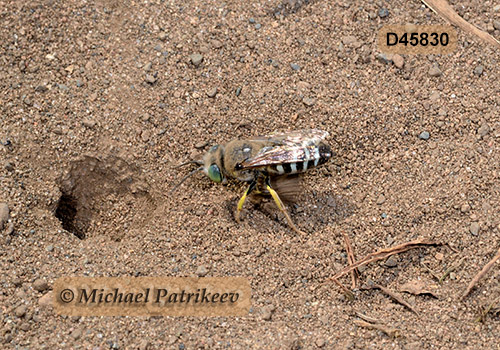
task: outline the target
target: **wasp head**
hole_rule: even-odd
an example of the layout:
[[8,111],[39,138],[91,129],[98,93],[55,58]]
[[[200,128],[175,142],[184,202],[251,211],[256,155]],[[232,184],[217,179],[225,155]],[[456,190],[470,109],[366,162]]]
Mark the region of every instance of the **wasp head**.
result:
[[224,147],[220,145],[216,145],[211,147],[205,155],[203,159],[203,170],[206,175],[213,181],[219,183],[225,183],[228,181],[224,175],[223,159],[224,155]]

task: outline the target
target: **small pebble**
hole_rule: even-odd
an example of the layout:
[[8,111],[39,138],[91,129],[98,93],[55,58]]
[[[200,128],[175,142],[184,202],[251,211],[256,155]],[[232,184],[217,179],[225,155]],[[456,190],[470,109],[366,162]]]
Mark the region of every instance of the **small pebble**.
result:
[[324,347],[326,343],[324,339],[323,338],[319,338],[315,340],[315,345],[319,348],[320,348]]
[[441,116],[446,117],[448,114],[446,108],[442,107],[441,107],[438,112],[438,115]]
[[146,82],[150,84],[154,84],[157,80],[157,78],[152,74],[146,74],[145,79]]
[[261,28],[261,24],[260,23],[256,23],[255,25],[255,29],[259,30]]
[[153,63],[149,62],[145,64],[143,68],[144,70],[144,71],[148,72],[149,71],[152,69],[152,64]]
[[438,91],[434,91],[434,93],[433,91],[429,97],[429,100],[434,103],[435,102],[439,100],[440,98],[440,93]]
[[343,44],[347,46],[351,45],[357,42],[358,42],[358,40],[355,36],[349,35],[347,36],[345,36],[341,39]]
[[45,280],[41,279],[38,279],[33,282],[33,289],[35,289],[37,291],[42,292],[48,289],[48,284]]
[[254,24],[256,22],[254,18],[250,18],[249,21],[249,23]]
[[462,205],[460,210],[461,210],[462,213],[467,213],[471,208],[469,204],[466,203]]
[[295,63],[291,63],[290,65],[293,70],[298,71],[302,68],[297,64]]
[[151,136],[151,132],[150,131],[146,129],[141,132],[141,140],[145,143],[149,141]]
[[240,96],[242,89],[241,87],[238,87],[235,92],[236,96]]
[[43,85],[38,85],[35,89],[36,92],[44,92],[48,91],[48,90],[47,86]]
[[482,125],[477,129],[477,133],[482,137],[486,136],[489,133],[490,129],[489,125],[485,122],[483,121]]
[[223,45],[223,43],[221,41],[217,40],[213,40],[211,43],[212,46],[217,49],[221,48]]
[[0,230],[7,226],[6,225],[10,217],[10,214],[8,204],[4,202],[1,202],[0,205]]
[[379,53],[376,57],[378,61],[384,64],[389,64],[393,62],[392,57],[393,59],[393,55],[389,54]]
[[315,100],[312,98],[308,97],[304,97],[303,99],[303,103],[307,106],[313,106],[315,104]]
[[428,131],[424,131],[419,134],[419,138],[423,140],[428,140],[430,137],[430,133]]
[[23,99],[23,101],[26,105],[31,106],[33,105],[33,101],[28,97],[26,95]]
[[397,54],[394,54],[392,58],[394,64],[398,69],[402,69],[404,66],[404,59],[401,55]]
[[218,91],[216,87],[213,88],[207,91],[207,96],[211,98],[215,97]]
[[84,86],[84,82],[80,79],[77,79],[76,81],[76,85],[77,87],[81,87]]
[[478,65],[474,70],[474,74],[478,76],[481,76],[483,72],[484,68],[482,65]]
[[198,149],[201,149],[207,146],[208,142],[204,141],[203,141],[196,143],[194,147]]
[[432,77],[438,77],[442,75],[442,72],[437,64],[433,64],[429,70],[428,74]]
[[477,236],[479,232],[480,227],[478,222],[472,222],[469,229],[470,233],[474,236]]
[[493,22],[493,26],[496,30],[500,30],[500,20],[494,20]]
[[150,344],[148,340],[144,339],[139,343],[138,349],[141,350],[147,350],[149,348]]
[[384,204],[386,200],[384,195],[380,195],[377,200],[376,203],[379,205],[383,204],[383,202]]
[[205,277],[208,273],[208,269],[204,266],[202,265],[197,268],[196,272],[195,272],[198,277]]
[[267,321],[271,320],[272,316],[272,313],[270,308],[268,307],[264,307],[261,312],[261,316],[263,320]]
[[82,120],[82,125],[88,128],[93,128],[96,124],[97,123],[93,120],[85,118],[85,119]]
[[201,54],[193,54],[190,56],[190,60],[192,64],[196,67],[198,67],[202,62],[204,58],[203,57]]
[[16,316],[20,318],[24,316],[26,314],[27,310],[27,306],[26,305],[22,305],[18,307],[17,307],[14,312]]
[[165,41],[168,37],[167,33],[165,32],[160,32],[158,36],[158,39],[162,41]]
[[38,304],[43,307],[51,307],[53,304],[53,293],[54,292],[50,291],[38,299]]
[[380,18],[384,18],[388,16],[389,16],[389,12],[388,9],[384,8],[383,8],[378,11],[378,15]]
[[398,263],[395,257],[394,256],[390,256],[385,262],[385,266],[392,268],[397,266]]
[[27,332],[25,331],[29,331],[30,327],[30,324],[27,322],[23,322],[19,327],[21,330]]
[[82,330],[77,328],[78,329],[74,329],[71,333],[71,337],[76,340],[80,338],[82,334]]

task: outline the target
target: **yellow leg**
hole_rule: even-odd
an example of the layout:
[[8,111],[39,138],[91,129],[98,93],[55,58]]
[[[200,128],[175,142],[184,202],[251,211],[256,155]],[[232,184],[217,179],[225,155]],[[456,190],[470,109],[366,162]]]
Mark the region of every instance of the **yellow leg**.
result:
[[278,194],[275,190],[271,188],[269,184],[266,184],[267,190],[268,190],[275,201],[280,211],[283,213],[287,220],[289,225],[294,231],[300,235],[306,235],[296,227],[291,219]]
[[238,223],[240,222],[240,212],[242,211],[243,207],[243,206],[248,195],[255,189],[256,184],[255,180],[254,183],[253,181],[240,199],[237,206],[237,210],[235,213],[235,218]]

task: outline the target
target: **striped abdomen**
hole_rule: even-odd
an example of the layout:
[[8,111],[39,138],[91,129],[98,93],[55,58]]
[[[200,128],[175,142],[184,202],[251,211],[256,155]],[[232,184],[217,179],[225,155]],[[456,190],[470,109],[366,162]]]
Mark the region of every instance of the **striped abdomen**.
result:
[[310,147],[305,148],[306,160],[298,160],[295,162],[285,162],[281,164],[275,164],[265,167],[266,171],[270,174],[285,175],[291,174],[302,173],[312,168],[320,165],[326,163],[331,156],[331,150],[329,146],[323,143]]

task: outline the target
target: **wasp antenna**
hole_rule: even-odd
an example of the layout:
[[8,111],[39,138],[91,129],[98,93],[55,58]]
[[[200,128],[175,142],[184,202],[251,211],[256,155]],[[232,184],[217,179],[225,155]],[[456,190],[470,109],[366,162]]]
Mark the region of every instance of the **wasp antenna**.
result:
[[173,187],[168,193],[169,195],[171,194],[181,185],[190,177],[196,173],[203,170],[204,168],[202,167],[200,167],[192,171],[183,178],[182,178],[180,182]]
[[174,167],[175,168],[179,168],[186,165],[191,164],[203,165],[203,161],[201,160],[191,160],[193,161],[188,161]]

